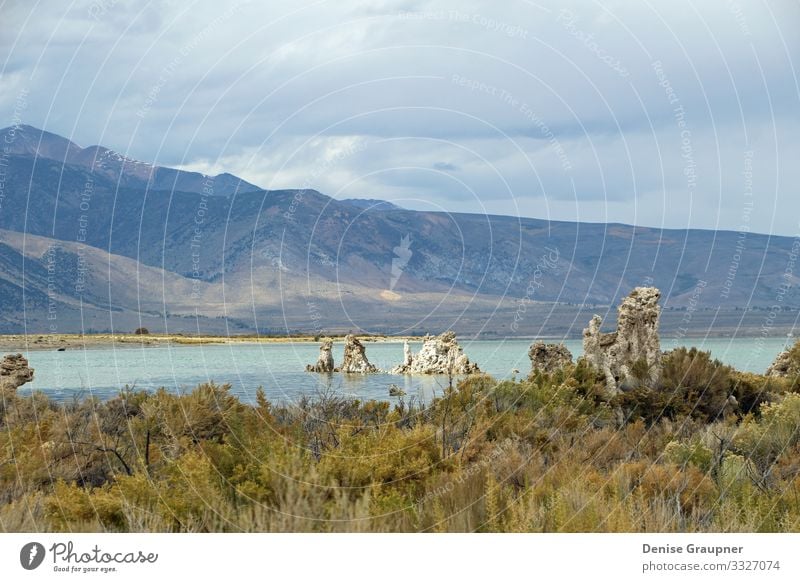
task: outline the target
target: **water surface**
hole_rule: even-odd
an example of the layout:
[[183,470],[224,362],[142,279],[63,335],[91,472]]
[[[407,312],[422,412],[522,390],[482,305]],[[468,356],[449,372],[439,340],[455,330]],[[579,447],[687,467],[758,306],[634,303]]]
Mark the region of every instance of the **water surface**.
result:
[[[305,373],[305,365],[316,361],[319,347],[312,343],[281,342],[277,343],[151,347],[128,347],[57,351],[31,351],[25,354],[35,371],[35,380],[19,390],[42,390],[55,400],[91,395],[107,399],[126,386],[151,390],[163,387],[175,391],[188,390],[202,382],[230,383],[235,394],[245,401],[254,401],[256,387],[262,386],[270,400],[286,402],[331,389],[361,399],[396,400],[388,396],[389,387],[394,383],[411,396],[426,399],[441,392],[447,384],[446,377],[393,376],[388,374],[356,375]],[[741,370],[763,372],[787,343],[787,338],[751,339],[727,338],[699,340],[664,340],[661,347],[666,350],[681,345],[693,345],[711,352],[713,356]],[[462,341],[465,353],[485,371],[498,378],[522,377],[528,373],[531,365],[526,354],[531,340]],[[366,343],[368,359],[382,369],[389,369],[402,361],[403,351],[402,343]],[[581,340],[564,341],[575,357],[582,354]],[[337,363],[342,360],[343,343],[334,345],[334,358]],[[421,343],[411,343],[412,351],[417,352]]]

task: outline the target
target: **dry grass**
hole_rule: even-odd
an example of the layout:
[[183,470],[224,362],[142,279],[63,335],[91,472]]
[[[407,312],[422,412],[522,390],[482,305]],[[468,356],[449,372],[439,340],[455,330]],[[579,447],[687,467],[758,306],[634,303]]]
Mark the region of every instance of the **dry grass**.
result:
[[[603,398],[593,371],[579,367],[553,375],[500,383],[486,377],[472,377],[426,407],[351,401],[329,392],[291,407],[275,406],[259,394],[257,405],[242,405],[225,386],[203,385],[188,394],[127,392],[108,402],[89,400],[61,406],[38,394],[25,398],[5,393],[0,410],[0,531],[263,531],[267,532],[304,531],[703,532],[799,531],[800,525],[800,396],[789,391],[795,384],[763,380],[765,403],[748,412],[726,408],[720,415],[709,408],[720,398],[710,393],[705,402],[687,403],[667,419],[642,408],[660,401],[649,396],[636,402]],[[734,390],[740,384],[714,384],[716,390]],[[759,384],[750,376],[748,391]]]

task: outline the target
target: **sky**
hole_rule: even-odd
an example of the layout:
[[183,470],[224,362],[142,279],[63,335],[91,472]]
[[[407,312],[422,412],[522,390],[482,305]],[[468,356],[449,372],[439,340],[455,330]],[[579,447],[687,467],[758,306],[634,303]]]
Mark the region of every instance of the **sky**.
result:
[[0,35],[0,108],[3,124],[26,123],[68,137],[82,146],[102,144],[135,159],[209,173],[230,172],[265,188],[313,188],[336,198],[387,199],[407,208],[515,215],[559,220],[626,223],[671,228],[707,228],[800,236],[800,4],[797,0],[530,2],[404,0],[131,2],[110,0],[83,1],[0,1],[4,32]]

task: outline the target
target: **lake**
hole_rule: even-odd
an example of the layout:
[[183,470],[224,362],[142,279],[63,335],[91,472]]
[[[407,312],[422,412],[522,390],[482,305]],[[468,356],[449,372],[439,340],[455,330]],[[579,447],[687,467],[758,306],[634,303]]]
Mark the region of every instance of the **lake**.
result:
[[[202,382],[231,383],[233,392],[245,402],[253,402],[257,387],[262,386],[271,401],[293,402],[303,395],[310,396],[331,389],[355,398],[365,399],[397,400],[387,394],[392,383],[403,389],[407,395],[427,400],[441,392],[448,382],[445,377],[374,375],[313,374],[304,371],[305,365],[317,361],[318,344],[286,342],[278,343],[144,347],[116,347],[63,351],[30,351],[25,354],[35,371],[35,380],[19,389],[20,394],[40,389],[57,401],[92,395],[105,399],[111,397],[127,385],[140,389],[154,390],[162,386],[174,391],[188,390]],[[665,350],[681,345],[692,345],[711,352],[713,356],[741,370],[763,372],[787,343],[787,338],[727,339],[664,340],[661,348]],[[462,341],[465,353],[485,371],[498,378],[524,377],[531,370],[527,352],[531,340]],[[366,343],[368,359],[382,369],[389,369],[402,361],[403,343],[386,342],[382,343]],[[576,358],[583,352],[581,340],[569,340],[564,342]],[[343,343],[334,345],[334,357],[337,364],[342,360]],[[412,350],[416,352],[422,344],[411,341]]]

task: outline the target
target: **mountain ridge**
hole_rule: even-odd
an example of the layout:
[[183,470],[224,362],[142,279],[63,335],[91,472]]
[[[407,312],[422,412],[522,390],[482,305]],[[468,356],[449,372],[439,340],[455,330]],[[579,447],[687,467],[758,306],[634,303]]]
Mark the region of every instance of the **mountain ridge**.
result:
[[[472,328],[506,326],[526,305],[588,305],[613,306],[634,287],[649,283],[662,289],[665,308],[693,313],[699,309],[728,310],[771,307],[778,301],[789,310],[800,307],[799,278],[787,269],[797,251],[798,239],[769,235],[737,232],[696,229],[671,229],[615,223],[583,223],[508,216],[409,210],[381,200],[338,200],[309,189],[235,191],[236,195],[206,195],[191,179],[174,179],[189,189],[154,190],[152,181],[145,185],[133,175],[128,182],[94,163],[71,164],[48,157],[60,153],[97,158],[97,150],[70,150],[69,140],[56,136],[48,141],[47,156],[29,152],[32,142],[28,134],[17,146],[19,153],[6,154],[5,196],[0,213],[1,240],[16,232],[99,249],[111,256],[127,258],[177,285],[159,310],[212,318],[230,316],[252,329],[283,327],[365,329],[397,324],[398,330],[436,320],[439,328],[463,322],[468,312]],[[16,251],[6,249],[9,268],[6,284],[21,290],[27,283],[12,265],[36,260],[17,244]],[[142,296],[161,292],[151,280],[124,280]],[[222,174],[202,179],[213,190],[219,180],[224,191],[238,177]],[[123,292],[124,305],[107,304],[131,313],[142,308]],[[205,290],[190,302],[178,296],[199,285]],[[316,303],[323,312],[322,324],[308,313],[308,303]],[[64,266],[63,277],[74,278],[73,268]]]
[[[191,172],[152,164],[128,157],[102,145],[94,145],[83,147],[62,136],[28,125],[17,125],[0,129],[0,142],[8,146],[5,154],[18,155],[27,155],[81,167],[117,182],[120,186],[146,188],[152,190],[177,190],[209,194],[206,185],[207,177],[198,172]],[[259,190],[260,188],[226,172],[213,176],[216,188],[210,195],[230,196],[240,192]]]

